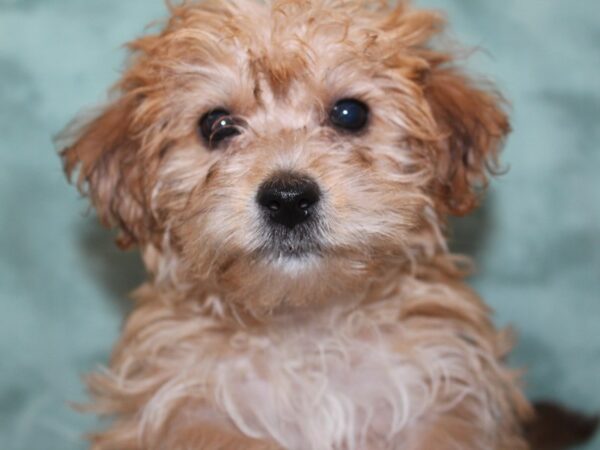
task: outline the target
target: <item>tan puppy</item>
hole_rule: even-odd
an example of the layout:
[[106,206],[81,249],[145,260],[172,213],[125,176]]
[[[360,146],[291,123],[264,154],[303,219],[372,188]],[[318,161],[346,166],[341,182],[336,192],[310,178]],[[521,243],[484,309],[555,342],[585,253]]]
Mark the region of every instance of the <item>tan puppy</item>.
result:
[[117,420],[93,439],[95,450],[290,449],[296,450],[359,449],[437,450],[466,449],[518,450],[527,448],[520,425],[530,410],[514,375],[502,362],[511,345],[509,337],[492,326],[488,309],[464,283],[461,260],[448,252],[443,232],[448,215],[464,215],[475,207],[509,127],[498,93],[466,76],[454,63],[452,54],[430,43],[445,25],[439,14],[376,2],[329,0],[276,0],[265,5],[248,0],[188,2],[170,8],[172,16],[160,34],[143,37],[130,44],[133,55],[112,102],[93,120],[71,126],[62,156],[68,175],[78,170],[78,184],[90,198],[104,224],[119,228],[119,244],[140,248],[151,279],[135,293],[136,303],[107,371],[90,377],[95,410]]

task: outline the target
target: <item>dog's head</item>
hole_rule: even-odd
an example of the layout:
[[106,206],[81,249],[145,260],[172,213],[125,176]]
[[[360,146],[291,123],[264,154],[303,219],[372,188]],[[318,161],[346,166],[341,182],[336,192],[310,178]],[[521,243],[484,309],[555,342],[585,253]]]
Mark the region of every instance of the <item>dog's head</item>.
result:
[[156,279],[183,289],[203,289],[244,305],[252,312],[353,295],[390,271],[432,255],[440,248],[440,228],[449,214],[465,214],[475,207],[488,170],[509,128],[499,96],[468,78],[455,67],[450,54],[434,49],[429,42],[443,27],[443,20],[436,13],[413,10],[403,3],[396,7],[364,5],[362,1],[324,0],[276,0],[267,6],[247,0],[215,0],[171,6],[171,18],[162,32],[131,43],[132,59],[116,90],[117,97],[94,119],[72,129],[71,142],[62,153],[68,175],[78,169],[78,180],[105,223],[119,228],[121,245],[139,244]]

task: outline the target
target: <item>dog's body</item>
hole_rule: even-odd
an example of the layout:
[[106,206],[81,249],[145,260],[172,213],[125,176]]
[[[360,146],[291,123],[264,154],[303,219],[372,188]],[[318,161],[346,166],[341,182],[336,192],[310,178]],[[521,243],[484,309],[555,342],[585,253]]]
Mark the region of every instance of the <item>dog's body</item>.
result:
[[[110,448],[220,448],[236,435],[237,444],[225,448],[249,448],[242,435],[271,440],[274,448],[304,449],[369,448],[443,449],[447,448],[508,449],[525,448],[519,436],[519,414],[527,412],[527,405],[514,385],[514,377],[498,362],[508,348],[506,337],[496,332],[488,321],[488,312],[474,295],[449,277],[433,271],[422,276],[399,276],[387,291],[378,290],[350,305],[340,305],[275,319],[271,323],[242,326],[227,316],[226,307],[215,296],[202,305],[187,299],[162,298],[151,285],[138,292],[138,305],[128,323],[112,364],[112,375],[95,376],[92,383],[104,413],[122,413],[123,421],[99,440]],[[207,437],[205,427],[209,425],[213,432]]]
[[79,168],[79,181],[106,224],[119,227],[121,246],[139,245],[152,279],[136,292],[137,302],[107,372],[90,377],[97,412],[116,417],[113,426],[94,437],[95,450],[271,449],[519,450],[527,448],[520,426],[531,412],[515,376],[502,362],[511,345],[510,336],[493,328],[488,309],[464,283],[460,259],[448,253],[443,232],[448,214],[467,214],[475,205],[509,127],[499,95],[469,79],[452,65],[452,55],[432,48],[429,40],[441,30],[443,22],[436,13],[338,0],[280,0],[266,6],[247,1],[187,3],[171,8],[172,17],[162,33],[133,42],[134,57],[118,88],[118,97],[95,119],[72,129],[63,157],[68,174]]

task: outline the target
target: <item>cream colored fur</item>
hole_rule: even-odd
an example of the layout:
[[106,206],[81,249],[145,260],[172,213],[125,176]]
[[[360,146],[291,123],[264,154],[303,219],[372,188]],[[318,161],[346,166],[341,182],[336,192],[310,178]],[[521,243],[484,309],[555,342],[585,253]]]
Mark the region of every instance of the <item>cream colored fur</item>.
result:
[[[485,304],[464,284],[465,260],[448,253],[445,236],[447,216],[469,213],[477,204],[509,127],[499,93],[461,73],[454,62],[454,56],[431,40],[444,29],[440,14],[414,9],[404,2],[393,8],[382,2],[327,0],[277,0],[263,5],[249,0],[184,2],[170,7],[171,16],[161,32],[130,43],[133,55],[109,105],[94,119],[76,122],[65,134],[64,162],[67,174],[77,173],[78,186],[89,196],[104,224],[118,228],[121,247],[140,247],[150,278],[135,294],[136,305],[125,326],[109,368],[90,377],[93,410],[115,421],[92,438],[94,450],[288,449],[293,450],[524,450],[520,424],[530,411],[514,373],[503,364],[511,343],[508,335],[495,329]],[[318,250],[301,257],[265,253],[269,238],[255,200],[260,184],[282,170],[314,178],[321,191],[319,223],[314,239]],[[225,108],[235,115],[240,132],[218,148],[210,148],[198,133],[198,119],[215,108]],[[370,107],[369,127],[357,134],[341,132],[329,123],[330,107],[342,98],[358,98]]]

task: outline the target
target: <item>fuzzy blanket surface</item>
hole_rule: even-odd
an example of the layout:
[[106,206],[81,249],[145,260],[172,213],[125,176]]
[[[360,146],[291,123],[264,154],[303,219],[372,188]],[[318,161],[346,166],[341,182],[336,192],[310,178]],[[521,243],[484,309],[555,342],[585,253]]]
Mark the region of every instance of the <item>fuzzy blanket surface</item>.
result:
[[[113,246],[111,234],[101,229],[85,203],[65,180],[51,139],[81,108],[103,102],[107,86],[116,80],[125,51],[119,45],[143,32],[145,24],[164,15],[163,0],[0,0],[0,448],[7,450],[73,450],[87,448],[81,435],[99,425],[95,418],[74,412],[68,403],[86,401],[80,376],[106,362],[128,304],[126,296],[144,277],[136,253],[121,253]],[[474,70],[491,76],[512,103],[513,133],[502,158],[509,172],[494,181],[485,205],[475,216],[455,222],[454,248],[474,256],[480,269],[472,282],[496,311],[499,325],[512,324],[521,336],[511,364],[528,369],[525,379],[531,397],[553,398],[585,411],[600,411],[600,107],[600,2],[596,0],[417,0],[418,5],[447,9],[456,39],[482,50],[469,59]],[[600,450],[600,436],[586,448]]]

